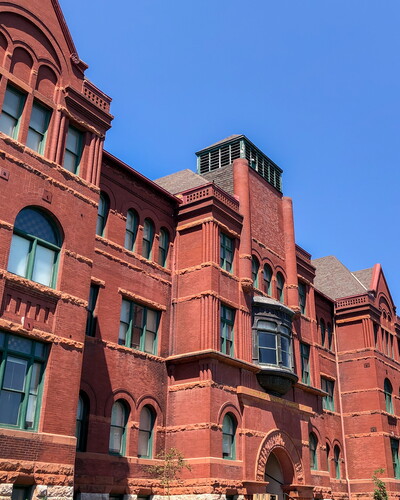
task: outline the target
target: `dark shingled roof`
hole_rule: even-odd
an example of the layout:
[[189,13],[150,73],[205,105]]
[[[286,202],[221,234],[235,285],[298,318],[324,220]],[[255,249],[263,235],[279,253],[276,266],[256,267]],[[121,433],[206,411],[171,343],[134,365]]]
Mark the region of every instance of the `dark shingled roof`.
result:
[[233,176],[233,172],[232,165],[228,165],[217,169],[203,174],[201,175],[209,182],[213,182],[216,184],[228,193],[232,195],[234,194]]
[[347,268],[334,256],[328,256],[322,258],[311,260],[316,269],[316,276],[314,282],[315,287],[323,293],[333,299],[366,293],[368,291],[372,273],[372,268],[360,271],[352,272]]
[[189,189],[201,186],[210,182],[199,175],[188,169],[186,169],[155,180],[153,181],[170,193],[175,194],[185,191]]
[[370,268],[366,269],[357,271],[353,271],[353,275],[355,275],[358,280],[360,280],[363,285],[368,289],[370,288],[372,276],[373,268]]

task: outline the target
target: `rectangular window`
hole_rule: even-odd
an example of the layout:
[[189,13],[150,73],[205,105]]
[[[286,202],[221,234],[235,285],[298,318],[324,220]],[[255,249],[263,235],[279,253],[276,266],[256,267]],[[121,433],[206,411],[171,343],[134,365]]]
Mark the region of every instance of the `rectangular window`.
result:
[[310,345],[301,343],[300,345],[301,353],[301,360],[302,378],[302,382],[305,384],[310,385],[310,368],[309,364],[310,352]]
[[73,173],[77,173],[81,158],[83,142],[83,133],[78,130],[73,126],[69,126],[66,141],[66,146],[64,156],[64,162],[63,167],[67,170]]
[[159,322],[159,312],[149,308],[124,299],[123,298],[121,309],[119,335],[118,344],[123,345],[152,354],[157,354],[157,334]]
[[31,498],[31,487],[20,486],[14,485],[13,487],[11,500],[30,500]]
[[223,233],[220,233],[220,265],[223,269],[227,271],[232,272],[233,258],[233,250],[234,246],[233,244],[233,240]]
[[95,336],[96,326],[96,318],[94,312],[96,307],[99,290],[100,289],[99,285],[91,284],[87,310],[86,336]]
[[25,101],[25,95],[12,87],[8,86],[5,95],[2,110],[0,117],[0,131],[17,140],[18,135],[20,120],[22,114]]
[[234,327],[235,311],[232,309],[221,304],[220,319],[220,348],[221,352],[230,356],[233,356],[234,352],[233,343],[233,335]]
[[26,338],[13,335],[0,331],[0,425],[7,427],[14,427],[24,429],[36,429],[39,411],[39,404],[46,351],[46,345]]
[[306,314],[306,293],[307,291],[306,286],[304,283],[300,282],[298,284],[299,301],[299,305],[301,313],[302,314]]
[[46,108],[39,104],[34,102],[32,109],[31,117],[28,131],[27,142],[27,146],[37,152],[43,154],[45,145],[46,135],[50,119],[50,111]]
[[399,440],[392,438],[390,439],[391,445],[392,458],[393,468],[393,476],[398,479],[400,478],[400,471],[399,450]]
[[324,396],[322,401],[323,405],[323,409],[327,410],[334,411],[335,408],[334,403],[334,381],[321,377],[321,389],[327,393],[327,396]]

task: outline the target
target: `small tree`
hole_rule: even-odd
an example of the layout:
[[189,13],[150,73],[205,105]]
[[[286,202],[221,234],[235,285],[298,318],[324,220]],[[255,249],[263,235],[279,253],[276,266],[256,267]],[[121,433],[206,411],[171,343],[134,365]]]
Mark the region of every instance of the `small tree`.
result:
[[169,448],[171,449],[161,451],[156,457],[158,459],[164,462],[160,465],[156,465],[149,467],[151,474],[157,477],[160,481],[164,488],[164,490],[169,500],[170,496],[170,490],[171,482],[175,480],[184,468],[191,470],[190,465],[185,462],[183,455],[180,451],[174,448]]
[[372,477],[375,487],[373,495],[374,500],[388,500],[388,496],[385,483],[376,475],[379,474],[383,474],[385,470],[382,468],[375,470]]

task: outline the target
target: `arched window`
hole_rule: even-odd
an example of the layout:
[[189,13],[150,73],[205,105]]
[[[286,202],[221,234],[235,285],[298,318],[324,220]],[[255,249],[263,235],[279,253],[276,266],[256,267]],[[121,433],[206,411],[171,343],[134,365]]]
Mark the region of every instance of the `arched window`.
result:
[[20,211],[15,220],[14,228],[8,264],[8,271],[36,282],[50,287],[54,287],[56,282],[57,266],[58,258],[62,242],[60,234],[50,217],[37,208],[29,207]]
[[236,426],[237,428],[236,420],[233,415],[228,413],[225,416],[223,420],[222,432],[223,438],[222,455],[224,459],[236,459],[235,444]]
[[328,349],[331,350],[332,350],[332,345],[333,335],[332,326],[330,322],[328,322],[327,325],[327,333]]
[[338,445],[335,445],[334,448],[334,457],[335,473],[335,477],[336,479],[340,479],[341,478],[340,463],[340,449]]
[[132,210],[128,210],[127,214],[126,223],[125,240],[124,247],[130,251],[133,251],[136,239],[137,234],[138,222],[138,216],[136,212]]
[[79,396],[77,411],[76,422],[77,451],[86,451],[87,438],[88,428],[89,404],[89,399],[85,393],[81,392]]
[[96,230],[96,234],[100,236],[104,236],[104,232],[108,216],[109,208],[109,198],[105,193],[101,193],[100,195],[98,207],[98,212]]
[[128,418],[128,411],[125,403],[120,400],[114,403],[112,408],[111,419],[110,435],[109,446],[109,452],[113,454],[124,455],[125,451],[126,426]]
[[154,225],[150,218],[149,220],[147,217],[144,222],[143,231],[142,252],[142,256],[146,258],[146,259],[150,259],[151,257],[152,248],[154,236]]
[[268,295],[272,295],[272,271],[271,267],[267,264],[265,265],[264,266],[263,274],[264,282],[264,290]]
[[330,447],[328,443],[326,443],[326,453],[327,467],[327,471],[330,472]]
[[325,346],[326,332],[326,328],[324,319],[321,318],[319,323],[321,339],[321,345],[324,346]]
[[0,117],[0,131],[10,136],[16,140],[18,137],[20,121],[25,103],[25,95],[20,92],[12,86],[7,86],[4,98],[2,110]]
[[318,440],[315,434],[310,432],[309,436],[309,440],[310,460],[310,467],[313,471],[318,469],[318,459],[317,454]]
[[163,228],[161,228],[159,236],[159,249],[158,262],[161,266],[165,267],[166,265],[168,252],[169,242],[169,236],[167,230]]
[[253,286],[256,288],[258,288],[258,280],[259,264],[258,260],[254,255],[252,258],[252,274]]
[[284,303],[284,288],[285,280],[283,275],[281,274],[283,273],[278,272],[276,277],[277,281],[277,296],[278,300],[282,303]]
[[392,396],[393,390],[392,385],[389,379],[385,378],[384,383],[384,389],[385,399],[386,411],[391,414],[395,413],[394,412],[393,409],[393,405]]
[[153,438],[153,433],[155,418],[155,414],[153,409],[149,406],[144,406],[140,414],[139,429],[138,452],[138,457],[147,458],[152,458]]

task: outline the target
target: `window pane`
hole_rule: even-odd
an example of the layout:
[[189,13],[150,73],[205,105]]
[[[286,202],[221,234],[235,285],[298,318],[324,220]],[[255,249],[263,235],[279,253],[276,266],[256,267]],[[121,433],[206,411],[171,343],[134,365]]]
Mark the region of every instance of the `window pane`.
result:
[[11,425],[17,425],[18,419],[19,410],[23,394],[19,393],[2,390],[0,393],[0,423]]
[[37,104],[33,104],[30,122],[29,127],[33,129],[43,135],[46,131],[49,111]]
[[155,332],[157,329],[157,325],[158,313],[155,311],[151,309],[147,309],[146,328],[152,332]]
[[36,409],[37,397],[38,396],[30,394],[28,398],[27,413],[26,411],[25,427],[30,428],[32,428],[34,424],[35,415]]
[[0,347],[2,347],[4,345],[5,335],[3,332],[0,332]]
[[75,153],[76,156],[79,156],[80,152],[80,148],[81,138],[82,134],[79,131],[72,127],[69,127],[68,131],[66,144],[67,150],[71,151],[71,152]]
[[30,241],[15,234],[13,234],[10,250],[9,260],[8,265],[8,271],[17,275],[25,277],[27,276],[27,269],[28,259],[31,243]]
[[277,364],[276,353],[276,351],[272,349],[266,349],[263,348],[259,349],[259,361],[260,363],[271,364]]
[[131,304],[130,302],[126,300],[122,300],[121,311],[120,320],[126,323],[129,323],[130,319],[130,308]]
[[43,136],[37,132],[31,129],[29,129],[27,139],[26,145],[31,149],[37,152],[39,152],[41,148],[41,144],[43,139]]
[[27,368],[27,362],[28,361],[10,356],[7,358],[3,384],[3,389],[11,389],[17,391],[24,391],[25,376]]
[[115,453],[121,453],[123,433],[123,429],[118,427],[115,427],[111,426],[110,433],[109,448],[110,452]]
[[275,331],[277,330],[277,326],[275,322],[260,320],[257,324],[257,328],[260,329],[264,330]]
[[11,350],[26,354],[30,354],[32,349],[32,341],[26,338],[12,335],[9,335],[8,342],[8,349]]
[[276,348],[276,336],[275,334],[269,333],[260,332],[258,336],[258,340],[260,348],[261,347]]
[[45,215],[39,211],[31,208],[26,208],[20,211],[15,221],[15,228],[28,234],[39,238],[47,242],[57,246],[59,245],[59,237],[54,227]]
[[0,117],[0,131],[4,133],[9,136],[13,137],[14,132],[15,128],[17,125],[17,120],[10,116],[4,113],[2,113]]
[[35,258],[33,270],[32,275],[32,280],[47,286],[51,286],[52,283],[53,269],[55,258],[55,252],[38,244],[36,248]]
[[15,118],[19,118],[21,112],[21,108],[23,96],[22,94],[15,90],[10,88],[7,88],[4,99],[2,111],[7,113]]
[[144,407],[141,412],[140,417],[140,421],[139,425],[141,430],[143,430],[150,431],[152,427],[152,417],[151,412],[148,408]]
[[67,170],[72,173],[75,173],[76,171],[78,157],[74,154],[67,150],[66,150],[64,154],[64,157],[63,168]]
[[150,455],[149,445],[150,443],[150,438],[151,436],[149,432],[140,430],[139,432],[138,447],[138,456],[147,457]]
[[231,457],[232,453],[232,437],[229,435],[223,434],[223,456],[226,456]]
[[155,341],[155,335],[153,332],[147,331],[146,333],[145,340],[144,351],[148,353],[154,354],[155,346],[154,347]]
[[34,353],[36,357],[44,358],[46,353],[46,345],[41,343],[35,342],[35,353]]
[[111,424],[117,426],[124,427],[125,423],[125,411],[123,406],[121,403],[115,402],[112,408]]

